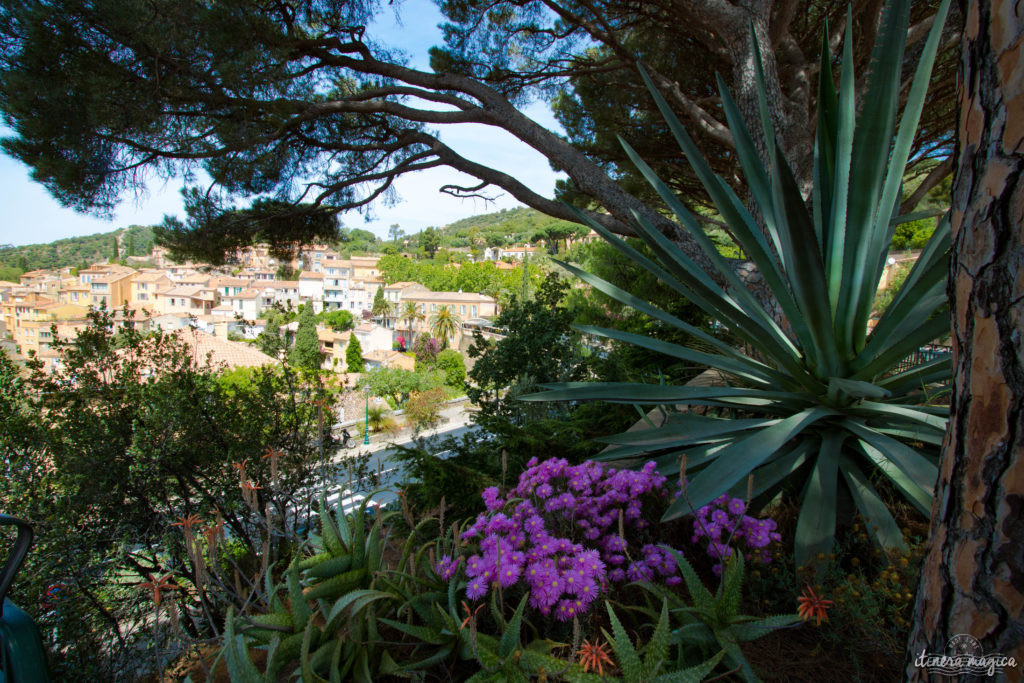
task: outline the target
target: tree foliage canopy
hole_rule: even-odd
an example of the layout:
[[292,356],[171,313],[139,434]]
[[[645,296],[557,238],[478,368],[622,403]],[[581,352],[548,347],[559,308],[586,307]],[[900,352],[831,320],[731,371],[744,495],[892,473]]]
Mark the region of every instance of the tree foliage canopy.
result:
[[[639,87],[636,70],[641,59],[725,179],[736,182],[731,144],[715,93],[713,70],[732,81],[739,105],[749,118],[757,115],[752,76],[756,35],[768,85],[768,105],[782,147],[803,181],[809,180],[815,100],[809,82],[817,69],[818,30],[828,22],[831,41],[845,30],[845,1],[816,0],[797,12],[797,3],[693,1],[689,3],[553,0],[444,1],[445,44],[432,51],[432,71],[417,70],[367,32],[380,3],[313,0],[291,3],[112,0],[98,4],[39,0],[4,5],[0,12],[0,106],[15,134],[4,141],[4,150],[32,167],[34,176],[68,207],[109,212],[126,189],[139,188],[148,176],[205,170],[221,191],[192,196],[189,223],[168,225],[166,236],[185,249],[232,247],[240,235],[266,234],[281,238],[264,207],[302,206],[300,225],[285,228],[289,239],[319,235],[330,227],[325,215],[366,206],[391,192],[394,180],[404,174],[446,165],[467,174],[476,185],[441,188],[456,196],[477,196],[491,186],[555,217],[578,220],[567,206],[537,193],[499,169],[453,151],[438,130],[473,122],[504,130],[542,154],[569,178],[563,192],[608,229],[630,235],[634,210],[681,243],[700,266],[711,269],[694,242],[660,213],[649,192],[630,180],[612,135],[620,131],[657,165],[680,165],[681,156],[660,142],[666,134]],[[939,67],[923,133],[915,142],[915,152],[934,153],[949,146],[952,117],[948,74]],[[565,140],[523,114],[517,106],[536,96],[553,98],[570,135]],[[854,9],[854,53],[861,64],[869,60],[879,3],[862,3]],[[930,20],[931,2],[915,3],[905,60],[912,65]],[[661,173],[692,187],[689,171]],[[267,202],[238,210],[239,199]],[[219,220],[222,212],[244,220]]]

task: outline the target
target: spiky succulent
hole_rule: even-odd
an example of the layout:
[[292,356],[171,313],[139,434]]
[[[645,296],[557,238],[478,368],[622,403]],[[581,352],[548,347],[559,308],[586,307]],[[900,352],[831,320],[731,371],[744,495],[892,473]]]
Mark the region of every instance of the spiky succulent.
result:
[[[653,260],[593,222],[589,224],[619,250],[711,316],[754,352],[747,352],[567,263],[565,267],[605,294],[697,339],[702,351],[616,330],[588,327],[583,331],[719,370],[728,378],[727,386],[675,386],[622,383],[557,384],[527,400],[598,400],[670,407],[660,428],[628,432],[608,439],[615,446],[598,457],[610,460],[657,456],[663,472],[677,472],[683,454],[691,477],[686,491],[666,513],[667,520],[686,515],[727,492],[769,499],[785,486],[801,503],[796,536],[796,559],[801,565],[832,548],[839,498],[852,499],[877,543],[888,550],[903,545],[902,535],[877,486],[882,478],[923,514],[929,514],[937,472],[937,452],[946,428],[946,408],[924,405],[931,388],[950,379],[949,356],[897,372],[896,366],[923,345],[949,332],[948,305],[944,292],[950,237],[949,219],[943,219],[898,293],[869,333],[869,317],[896,223],[919,217],[899,215],[902,181],[949,3],[943,1],[923,51],[901,117],[899,113],[902,67],[910,3],[890,1],[884,9],[862,109],[857,113],[849,21],[837,94],[827,42],[823,38],[812,191],[807,201],[772,133],[760,64],[756,68],[767,169],[732,97],[719,80],[723,106],[756,214],[710,168],[649,78],[646,82],[670,127],[728,229],[764,279],[781,315],[776,315],[747,288],[684,205],[624,141],[627,153],[717,269],[713,278],[643,218],[637,217],[636,231],[655,256]],[[675,410],[675,406],[710,406],[704,414]]]

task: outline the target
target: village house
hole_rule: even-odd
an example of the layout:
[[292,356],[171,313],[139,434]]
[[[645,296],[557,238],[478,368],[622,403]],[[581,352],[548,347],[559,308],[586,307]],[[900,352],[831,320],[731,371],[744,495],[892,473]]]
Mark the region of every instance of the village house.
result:
[[114,271],[106,274],[93,276],[90,280],[90,302],[93,306],[100,307],[114,308],[122,306],[130,302],[132,295],[131,282],[137,275],[137,271],[129,270],[127,271]]
[[154,306],[156,292],[170,288],[173,284],[169,277],[161,270],[150,270],[139,273],[131,282],[131,304],[146,307]]

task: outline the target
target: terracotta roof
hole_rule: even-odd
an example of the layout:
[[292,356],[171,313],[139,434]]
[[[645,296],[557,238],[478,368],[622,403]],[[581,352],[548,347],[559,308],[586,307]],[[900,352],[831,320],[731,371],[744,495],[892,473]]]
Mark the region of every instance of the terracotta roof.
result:
[[424,302],[483,303],[494,303],[495,299],[485,295],[473,292],[425,292],[421,293],[411,293],[405,297],[409,300]]
[[497,269],[502,270],[511,270],[516,268],[516,266],[512,264],[502,261],[494,262]]
[[355,330],[361,332],[372,332],[377,326],[373,324],[369,323],[362,323],[355,327]]
[[130,272],[116,272],[103,275],[96,277],[91,280],[92,283],[113,283],[124,279],[134,274],[134,271]]
[[237,293],[223,296],[224,298],[239,299],[254,299],[260,296],[262,293],[259,289],[253,288],[247,288]]
[[404,281],[400,281],[384,287],[385,290],[392,289],[403,289],[415,286],[426,287],[421,284],[416,282]]
[[300,273],[299,280],[323,280],[323,274],[321,273],[310,271],[304,271]]
[[252,280],[245,278],[241,278],[230,276],[222,276],[214,278],[209,281],[209,285],[213,287],[235,286],[240,287],[249,287]]
[[173,333],[185,342],[196,359],[202,362],[208,358],[213,365],[225,365],[229,367],[260,367],[268,365],[278,365],[279,361],[244,343],[225,340],[194,328],[188,328]]
[[204,288],[197,285],[178,285],[159,292],[159,294],[167,296],[198,297]]
[[162,279],[169,279],[165,273],[161,271],[151,271],[140,273],[135,282],[144,282],[142,283],[156,282]]

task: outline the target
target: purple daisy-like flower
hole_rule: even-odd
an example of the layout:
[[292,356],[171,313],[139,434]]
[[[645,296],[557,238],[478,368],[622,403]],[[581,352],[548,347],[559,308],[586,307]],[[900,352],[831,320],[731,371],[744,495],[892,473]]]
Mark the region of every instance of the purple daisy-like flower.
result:
[[474,600],[481,598],[487,593],[488,585],[484,580],[477,578],[472,580],[467,584],[466,593],[467,598]]

